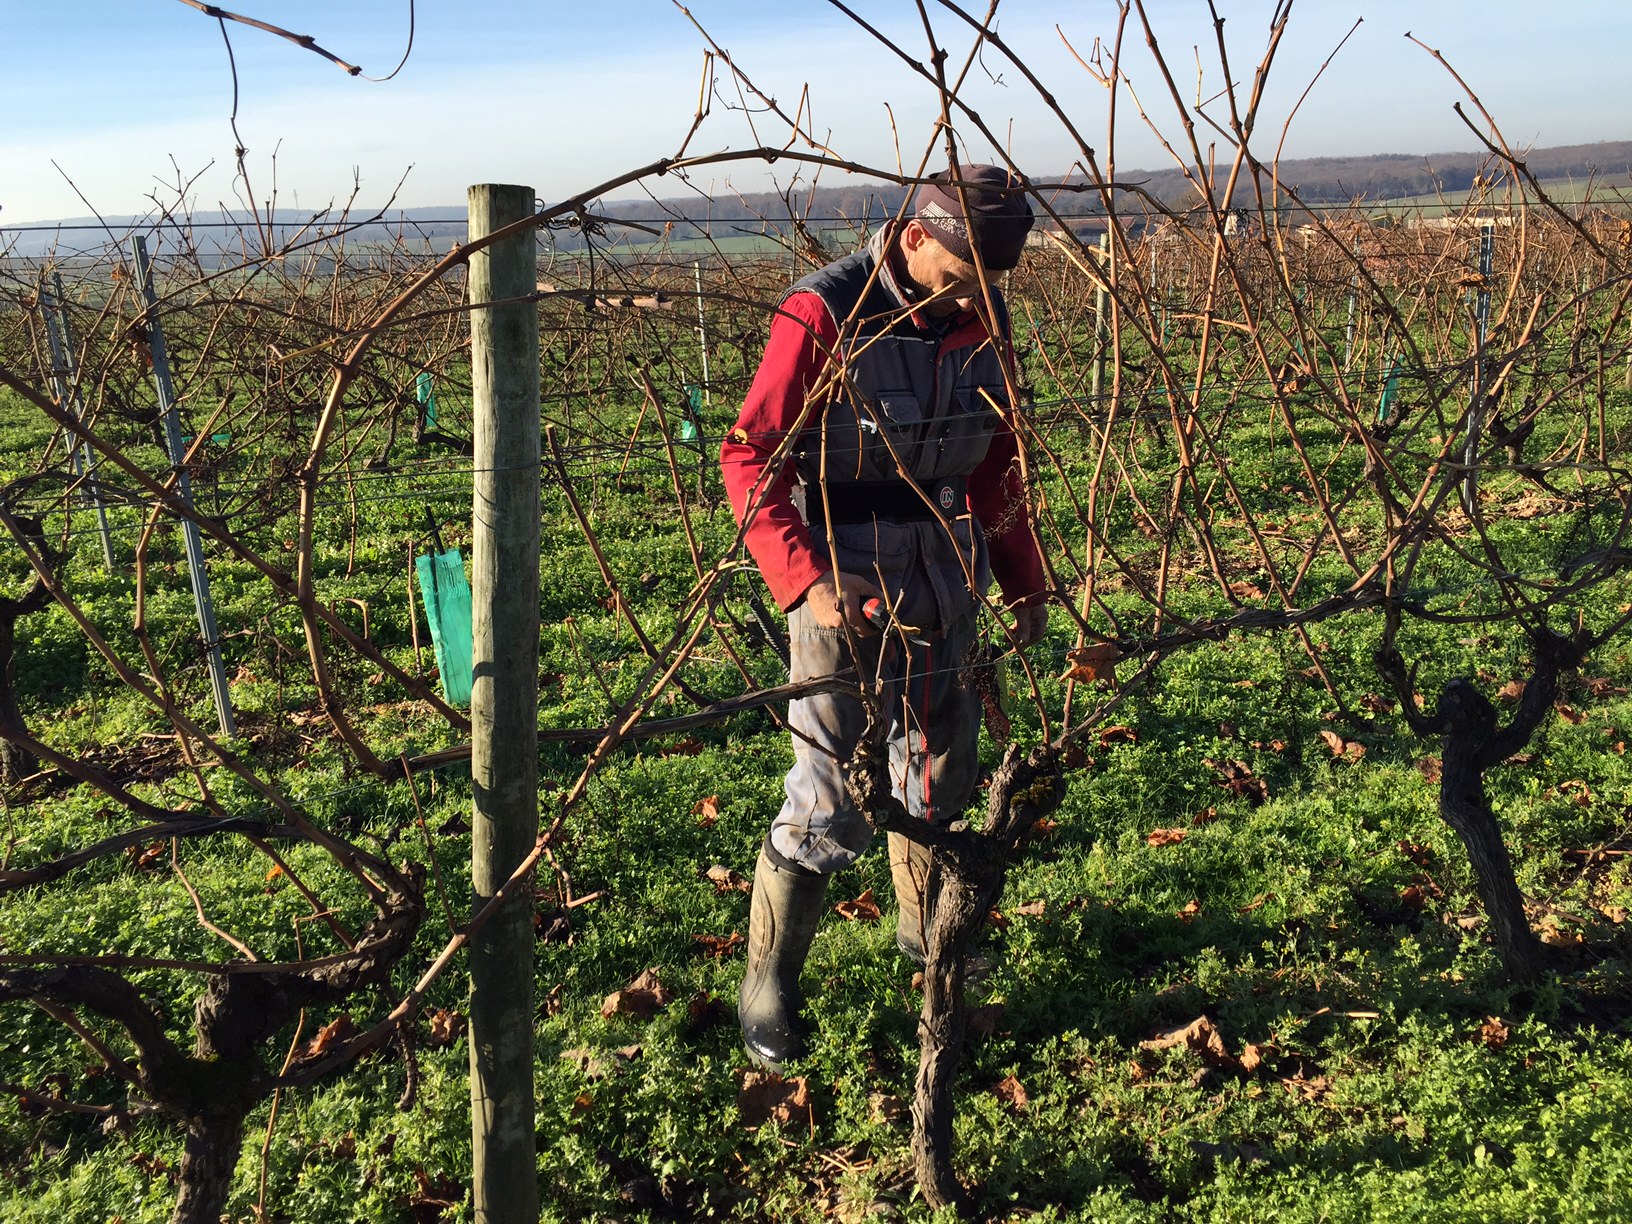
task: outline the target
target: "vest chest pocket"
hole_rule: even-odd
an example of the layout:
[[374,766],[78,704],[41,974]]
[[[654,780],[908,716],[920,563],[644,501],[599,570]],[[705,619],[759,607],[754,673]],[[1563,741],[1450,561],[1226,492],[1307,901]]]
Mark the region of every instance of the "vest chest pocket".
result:
[[875,398],[878,422],[897,429],[918,424],[923,420],[923,408],[916,395],[910,391],[895,392],[881,392]]
[[940,433],[937,474],[966,474],[974,469],[984,457],[997,424],[1000,408],[1008,402],[1002,384],[993,386],[981,385],[960,386],[953,389],[949,414]]

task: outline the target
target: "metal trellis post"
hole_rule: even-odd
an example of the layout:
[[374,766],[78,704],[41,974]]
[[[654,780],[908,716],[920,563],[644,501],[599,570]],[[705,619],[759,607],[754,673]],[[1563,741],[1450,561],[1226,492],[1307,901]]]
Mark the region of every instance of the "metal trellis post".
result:
[[[190,509],[193,505],[190,477],[184,463],[186,453],[179,422],[175,395],[144,237],[134,234],[130,241],[137,279],[143,298],[153,378],[160,404],[165,440],[176,481],[178,495]],[[220,729],[223,736],[235,736],[236,730],[199,528],[193,520],[184,518],[181,523],[192,590]]]

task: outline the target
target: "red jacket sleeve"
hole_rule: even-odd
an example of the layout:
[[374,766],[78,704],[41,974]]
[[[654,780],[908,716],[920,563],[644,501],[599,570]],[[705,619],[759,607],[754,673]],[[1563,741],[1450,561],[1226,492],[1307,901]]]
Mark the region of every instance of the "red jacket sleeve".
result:
[[798,476],[782,448],[804,410],[807,396],[829,361],[838,339],[837,327],[819,296],[804,292],[788,297],[773,320],[766,349],[734,428],[727,433],[720,452],[724,485],[739,524],[746,524],[744,540],[778,605],[785,611],[796,605],[814,582],[831,572],[830,563],[814,549],[809,531],[791,500]]
[[1000,419],[985,458],[968,479],[968,503],[985,531],[993,574],[1008,605],[1032,602],[1047,589],[1041,559],[1032,533],[1024,478],[1019,459],[1018,439],[1006,420]]

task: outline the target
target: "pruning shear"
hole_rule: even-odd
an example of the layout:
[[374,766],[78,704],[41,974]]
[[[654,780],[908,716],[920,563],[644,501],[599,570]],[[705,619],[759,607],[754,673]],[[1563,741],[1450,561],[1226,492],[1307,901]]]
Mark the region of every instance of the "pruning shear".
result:
[[904,636],[906,640],[914,644],[927,646],[931,644],[921,628],[906,625],[896,620],[884,600],[878,597],[873,597],[865,601],[862,606],[862,613],[869,622],[882,633],[888,633],[892,628]]

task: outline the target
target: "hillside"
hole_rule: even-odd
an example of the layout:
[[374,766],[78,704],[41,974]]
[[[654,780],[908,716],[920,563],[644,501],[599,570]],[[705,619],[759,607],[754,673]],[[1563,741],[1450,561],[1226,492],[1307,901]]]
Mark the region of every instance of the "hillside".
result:
[[[785,228],[790,208],[815,228],[875,223],[899,209],[905,190],[897,185],[858,181],[790,193],[760,192],[729,196],[605,202],[597,208],[601,215],[672,228],[669,237],[728,239],[775,225]],[[1285,160],[1277,167],[1280,186],[1308,204],[1374,204],[1397,201],[1425,204],[1466,193],[1478,179],[1493,180],[1498,199],[1513,177],[1481,153],[1449,152],[1425,155],[1391,154]],[[1632,191],[1632,140],[1533,149],[1524,160],[1530,172],[1574,201]],[[14,228],[0,227],[0,254],[33,259],[53,251],[93,250],[129,231],[156,228],[152,214],[106,218],[106,224],[87,216]],[[352,241],[359,243],[417,243],[441,251],[464,235],[464,205],[393,210],[377,216],[354,211]],[[1143,211],[1146,198],[1179,207],[1194,195],[1192,186],[1179,170],[1130,170],[1118,175],[1119,207]],[[189,218],[193,240],[202,253],[241,251],[238,231],[245,218],[228,213],[200,211]],[[309,225],[334,226],[341,217],[280,208],[274,221],[280,242],[291,241]],[[1064,193],[1057,206],[1064,215],[1102,212],[1096,195]],[[557,233],[556,246],[566,251],[583,244],[577,234]],[[1084,184],[1082,176],[1039,174],[1038,181]],[[1250,204],[1251,188],[1243,183],[1236,202]],[[638,231],[624,236],[642,243]]]

